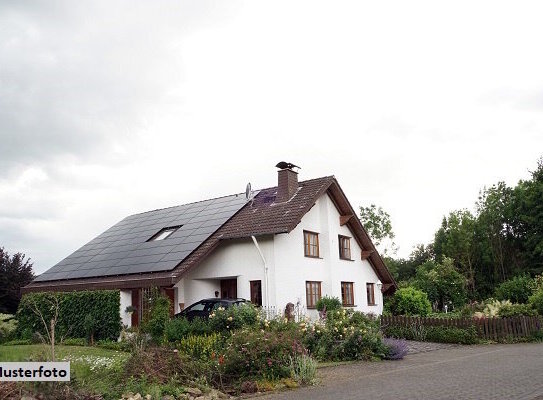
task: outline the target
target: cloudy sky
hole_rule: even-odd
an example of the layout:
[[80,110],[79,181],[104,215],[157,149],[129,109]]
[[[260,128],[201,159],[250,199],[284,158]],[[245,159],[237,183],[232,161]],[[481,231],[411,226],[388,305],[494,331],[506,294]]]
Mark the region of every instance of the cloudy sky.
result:
[[237,1],[63,1],[1,1],[0,6],[0,245],[11,253],[22,251],[34,261],[35,271],[39,274],[128,214],[244,191],[247,181],[255,188],[273,186],[277,179],[274,165],[283,159],[301,166],[300,180],[334,174],[354,207],[375,203],[390,212],[400,255],[408,255],[415,244],[430,242],[444,214],[454,209],[472,208],[481,187],[503,180],[512,185],[529,175],[543,151],[543,31],[541,2],[489,2]]

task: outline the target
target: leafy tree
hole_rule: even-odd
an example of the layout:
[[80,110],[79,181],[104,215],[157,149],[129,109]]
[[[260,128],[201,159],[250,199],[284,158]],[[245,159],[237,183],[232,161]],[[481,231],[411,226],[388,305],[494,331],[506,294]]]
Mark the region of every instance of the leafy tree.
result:
[[25,259],[25,255],[21,253],[17,253],[10,257],[7,251],[0,247],[0,313],[14,314],[17,310],[21,297],[20,289],[28,284],[35,278],[32,270],[32,264],[29,259]]
[[405,288],[398,289],[389,301],[388,307],[393,315],[412,315],[427,316],[431,311],[431,305],[426,293],[413,287],[407,287]]
[[496,288],[495,292],[494,297],[499,300],[509,300],[514,303],[519,303],[524,304],[528,302],[528,299],[532,292],[533,280],[527,275],[521,275],[513,278],[502,283]]
[[437,305],[437,308],[442,310],[445,304],[451,303],[455,307],[460,307],[465,304],[467,296],[466,285],[466,277],[457,271],[454,265],[454,261],[450,258],[445,257],[441,263],[436,263],[430,260],[417,269],[417,274],[413,283],[415,287],[427,293],[429,300]]
[[443,220],[442,226],[436,234],[436,239],[434,245],[436,249],[436,259],[439,263],[448,257],[454,259],[456,265],[459,269],[467,278],[467,285],[471,292],[475,293],[475,267],[474,263],[476,242],[474,241],[476,218],[467,210],[459,210],[450,213],[448,217]]
[[386,254],[390,251],[395,254],[396,250],[396,246],[393,240],[395,236],[392,230],[392,226],[390,216],[382,207],[378,207],[374,204],[372,204],[368,207],[360,206],[360,219],[364,227],[368,232],[376,247],[381,246],[385,240],[391,241],[390,248],[383,249],[383,253]]

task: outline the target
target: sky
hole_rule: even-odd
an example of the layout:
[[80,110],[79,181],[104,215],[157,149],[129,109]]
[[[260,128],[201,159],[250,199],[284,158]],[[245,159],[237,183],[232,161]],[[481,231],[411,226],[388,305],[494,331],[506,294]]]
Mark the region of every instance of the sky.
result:
[[481,189],[503,180],[511,186],[528,177],[543,153],[543,55],[541,49],[543,4],[539,2],[465,1],[447,2],[425,1],[142,1],[0,1],[0,246],[12,254],[21,251],[33,260],[35,273],[43,272],[117,222],[130,214],[244,191],[248,181],[254,189],[277,185],[276,163],[284,160],[300,166],[299,180],[334,175],[355,209],[374,203],[390,214],[399,256],[406,257],[416,243],[430,243],[444,216],[455,209],[472,209]]

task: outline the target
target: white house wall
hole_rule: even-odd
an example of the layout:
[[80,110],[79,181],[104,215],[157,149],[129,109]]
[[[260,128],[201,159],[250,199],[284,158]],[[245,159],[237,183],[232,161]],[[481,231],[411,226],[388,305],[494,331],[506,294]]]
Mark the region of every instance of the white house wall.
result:
[[[220,279],[237,278],[237,296],[241,298],[250,299],[250,280],[261,280],[263,302],[265,302],[265,278],[263,261],[253,241],[249,239],[229,240],[222,243],[197,267],[186,275],[177,285],[179,299],[183,299],[186,306],[202,299],[214,297],[215,291],[220,291]],[[273,249],[274,244],[272,236],[256,238],[268,266],[269,276],[271,279],[273,275],[274,254]]]
[[[378,314],[382,313],[382,295],[376,284],[375,289],[375,299],[376,305],[372,306],[367,305],[366,283],[378,283],[378,278],[367,260],[361,260],[361,249],[356,242],[352,233],[346,226],[340,226],[339,221],[340,214],[327,194],[320,197],[314,206],[302,219],[296,228],[289,233],[276,235],[274,246],[275,261],[276,295],[277,306],[282,309],[288,302],[299,303],[306,309],[306,296],[305,281],[321,281],[321,294],[341,298],[341,281],[354,282],[354,309]],[[320,258],[304,257],[304,230],[315,232],[319,234],[319,246]],[[351,236],[351,257],[353,261],[339,259],[338,235]],[[317,314],[315,310],[308,310],[308,314],[314,318]]]

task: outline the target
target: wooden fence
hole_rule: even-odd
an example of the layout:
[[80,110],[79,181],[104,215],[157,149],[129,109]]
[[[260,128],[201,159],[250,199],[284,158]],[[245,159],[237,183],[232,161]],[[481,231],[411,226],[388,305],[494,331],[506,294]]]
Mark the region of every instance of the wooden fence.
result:
[[467,328],[471,326],[475,326],[477,330],[479,338],[490,340],[497,340],[505,338],[513,338],[526,337],[531,335],[535,332],[543,330],[543,319],[539,316],[526,316],[503,318],[451,318],[414,317],[410,316],[381,316],[381,323],[383,327],[390,326],[415,327],[426,326],[439,326],[446,327]]

